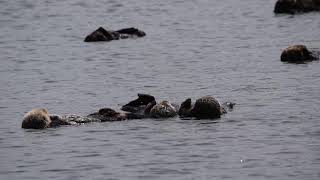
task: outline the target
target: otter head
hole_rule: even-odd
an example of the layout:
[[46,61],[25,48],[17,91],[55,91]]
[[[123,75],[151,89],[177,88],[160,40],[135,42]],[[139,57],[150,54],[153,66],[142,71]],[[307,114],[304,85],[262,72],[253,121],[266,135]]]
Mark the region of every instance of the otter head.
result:
[[48,128],[51,122],[51,120],[49,116],[48,110],[43,108],[39,108],[29,111],[24,117],[22,123],[22,128],[29,129],[41,129]]
[[221,112],[221,107],[219,102],[214,98],[210,96],[206,96],[201,98],[200,98],[195,102],[194,106],[191,111],[192,116],[193,116],[199,119],[207,119],[220,118]]

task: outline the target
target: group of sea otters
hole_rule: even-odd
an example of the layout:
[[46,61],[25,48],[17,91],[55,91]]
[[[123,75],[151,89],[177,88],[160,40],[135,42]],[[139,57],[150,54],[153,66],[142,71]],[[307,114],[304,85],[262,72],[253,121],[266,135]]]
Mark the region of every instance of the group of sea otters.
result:
[[[235,103],[225,103],[221,105],[213,96],[207,96],[197,99],[193,105],[190,98],[187,99],[179,106],[172,104],[168,101],[163,101],[158,104],[153,96],[146,94],[138,94],[138,98],[121,107],[122,112],[118,112],[110,108],[105,108],[101,109],[97,112],[85,116],[71,115],[62,116],[49,114],[48,110],[43,108],[33,109],[24,116],[22,124],[22,128],[31,129],[41,129],[66,125],[82,124],[92,122],[97,122],[118,121],[131,119],[154,118],[170,118],[178,115],[182,118],[205,119],[214,119],[218,118],[228,110],[232,109]],[[107,30],[101,27],[99,28],[87,36],[84,41],[88,42],[109,41],[123,39],[144,37],[146,33],[136,28],[127,28],[114,31],[112,30]],[[320,11],[320,0],[278,0],[275,5],[274,12],[277,14],[291,14],[314,11]],[[312,51],[308,50],[306,46],[302,45],[293,45],[285,49],[282,53],[280,59],[284,62],[300,63],[319,59],[319,52]]]
[[64,125],[73,125],[94,122],[104,122],[128,120],[132,119],[155,118],[169,118],[177,116],[177,115],[182,118],[203,119],[213,119],[220,118],[221,114],[227,113],[227,110],[233,109],[235,103],[228,102],[221,105],[214,97],[210,96],[200,97],[193,105],[190,98],[186,99],[180,106],[173,104],[166,100],[159,103],[157,103],[154,96],[147,94],[138,94],[138,98],[121,107],[122,112],[118,112],[110,108],[103,108],[94,113],[85,116],[71,115],[66,115],[62,116],[49,114],[48,110],[43,108],[33,109],[24,116],[22,124],[22,128],[29,129],[42,129],[52,127],[56,127]]

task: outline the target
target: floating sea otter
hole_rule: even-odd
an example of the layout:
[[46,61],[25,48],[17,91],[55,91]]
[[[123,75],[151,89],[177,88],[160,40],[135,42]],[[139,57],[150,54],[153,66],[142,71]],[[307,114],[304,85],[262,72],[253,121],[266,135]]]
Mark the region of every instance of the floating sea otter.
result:
[[[218,101],[214,98],[210,96],[205,96],[196,100],[195,104],[192,107],[192,102],[190,98],[186,99],[183,103],[182,101],[180,108],[178,112],[179,116],[184,117],[194,117],[198,119],[211,119],[220,118],[222,114],[227,113],[226,108],[222,107]],[[229,108],[227,109],[232,109],[235,104],[236,103],[225,103],[225,106]]]
[[29,129],[42,129],[51,127],[55,127],[61,125],[67,125],[72,124],[64,120],[58,116],[56,115],[49,115],[48,110],[43,108],[36,108],[38,109],[34,109],[29,112],[24,116],[22,124],[22,128]]
[[121,112],[116,112],[115,110],[108,108],[102,108],[97,112],[90,114],[86,116],[72,115],[66,115],[62,116],[54,115],[49,115],[48,111],[45,109],[34,109],[27,113],[24,118],[22,124],[22,128],[29,129],[41,129],[53,127],[56,127],[64,125],[72,125],[90,123],[95,122],[118,121],[130,119],[140,119],[144,117],[137,114]]
[[281,61],[286,62],[296,62],[310,61],[315,60],[319,58],[316,54],[308,50],[306,46],[302,45],[292,45],[294,46],[290,46],[283,51],[281,55]]
[[[151,108],[149,113],[150,117],[155,118],[168,118],[173,117],[177,115],[177,111],[176,107],[175,107],[168,101],[163,101],[158,104],[156,104],[152,107]],[[146,111],[146,114],[148,114],[148,111]]]
[[158,104],[157,104],[155,99],[154,96],[152,96],[148,94],[138,94],[138,98],[130,102],[122,107],[121,110],[130,112],[133,114],[138,115],[145,118],[149,117],[154,118],[164,118],[173,117],[177,115],[177,111],[175,107],[168,101],[163,101]]
[[107,41],[123,39],[126,39],[130,37],[134,38],[146,36],[146,33],[138,29],[132,27],[118,30],[117,31],[107,30],[101,27],[99,27],[99,28],[87,36],[84,41],[87,42],[88,42]]
[[156,103],[154,96],[152,96],[148,94],[143,94],[139,93],[138,96],[138,98],[129,102],[129,103],[123,106],[122,106],[121,110],[137,114],[145,114],[145,111],[149,111]]
[[320,11],[320,0],[278,0],[275,5],[274,9],[274,13],[280,13],[293,14],[297,12],[305,12],[316,11]]

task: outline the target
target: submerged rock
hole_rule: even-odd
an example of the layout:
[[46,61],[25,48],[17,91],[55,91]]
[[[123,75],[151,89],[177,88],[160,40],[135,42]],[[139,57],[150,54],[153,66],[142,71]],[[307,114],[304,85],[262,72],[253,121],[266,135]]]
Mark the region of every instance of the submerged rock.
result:
[[292,45],[294,46],[290,46],[283,51],[281,55],[281,61],[286,62],[298,62],[309,61],[313,60],[318,59],[312,52],[308,50],[306,46],[302,45]]
[[86,37],[84,41],[87,42],[107,41],[109,41],[121,39],[126,39],[130,37],[134,38],[137,37],[142,37],[146,35],[145,32],[142,31],[138,29],[131,27],[133,28],[128,28],[122,29],[115,31],[111,30],[107,30],[102,27],[99,27],[99,28],[87,36]]
[[320,11],[320,0],[278,0],[275,5],[274,9],[274,13],[280,13],[293,14],[299,12],[305,12],[316,11]]

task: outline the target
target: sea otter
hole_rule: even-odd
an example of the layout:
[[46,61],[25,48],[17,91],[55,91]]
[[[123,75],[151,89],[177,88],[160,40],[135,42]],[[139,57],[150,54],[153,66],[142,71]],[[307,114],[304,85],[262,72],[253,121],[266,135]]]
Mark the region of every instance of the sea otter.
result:
[[22,126],[22,128],[29,129],[43,129],[49,127],[51,120],[47,109],[41,108],[36,108],[38,109],[33,109],[26,114],[23,119]]
[[320,9],[320,0],[278,0],[275,5],[274,9],[274,13],[277,13],[293,14],[297,12],[302,12],[319,11]]
[[153,118],[166,118],[173,117],[177,115],[177,111],[175,107],[168,101],[163,101],[158,104],[155,104],[150,110],[149,116]]
[[99,28],[87,36],[86,37],[84,40],[84,42],[90,42],[105,41],[109,41],[122,39],[126,39],[130,37],[134,38],[146,36],[146,33],[138,29],[133,27],[129,28],[122,29],[115,31],[111,30],[107,30],[102,27],[99,27]]
[[281,61],[286,62],[298,62],[309,61],[317,59],[316,55],[315,55],[310,51],[309,51],[305,45],[292,45],[294,46],[290,46],[283,51],[281,55]]
[[[178,112],[179,116],[184,117],[194,117],[198,119],[211,119],[220,118],[220,116],[226,112],[225,108],[221,106],[219,102],[214,98],[210,96],[205,96],[196,100],[196,101],[193,107],[192,104],[190,97],[183,102],[181,104],[180,108]],[[233,108],[234,104],[235,103],[229,103],[230,108]]]
[[[154,105],[156,104],[155,97],[148,94],[143,94],[139,93],[138,96],[138,98],[130,102],[123,106],[122,106],[121,110],[137,114],[145,114],[145,111],[148,109],[151,109],[152,106],[150,105],[154,104]],[[148,105],[148,108],[147,107]]]
[[38,109],[33,109],[26,114],[23,119],[22,126],[22,128],[27,129],[42,129],[46,128],[55,127],[63,125],[71,125],[72,123],[73,122],[68,122],[66,118],[58,116],[59,115],[50,115],[47,109],[43,108],[36,108]]

